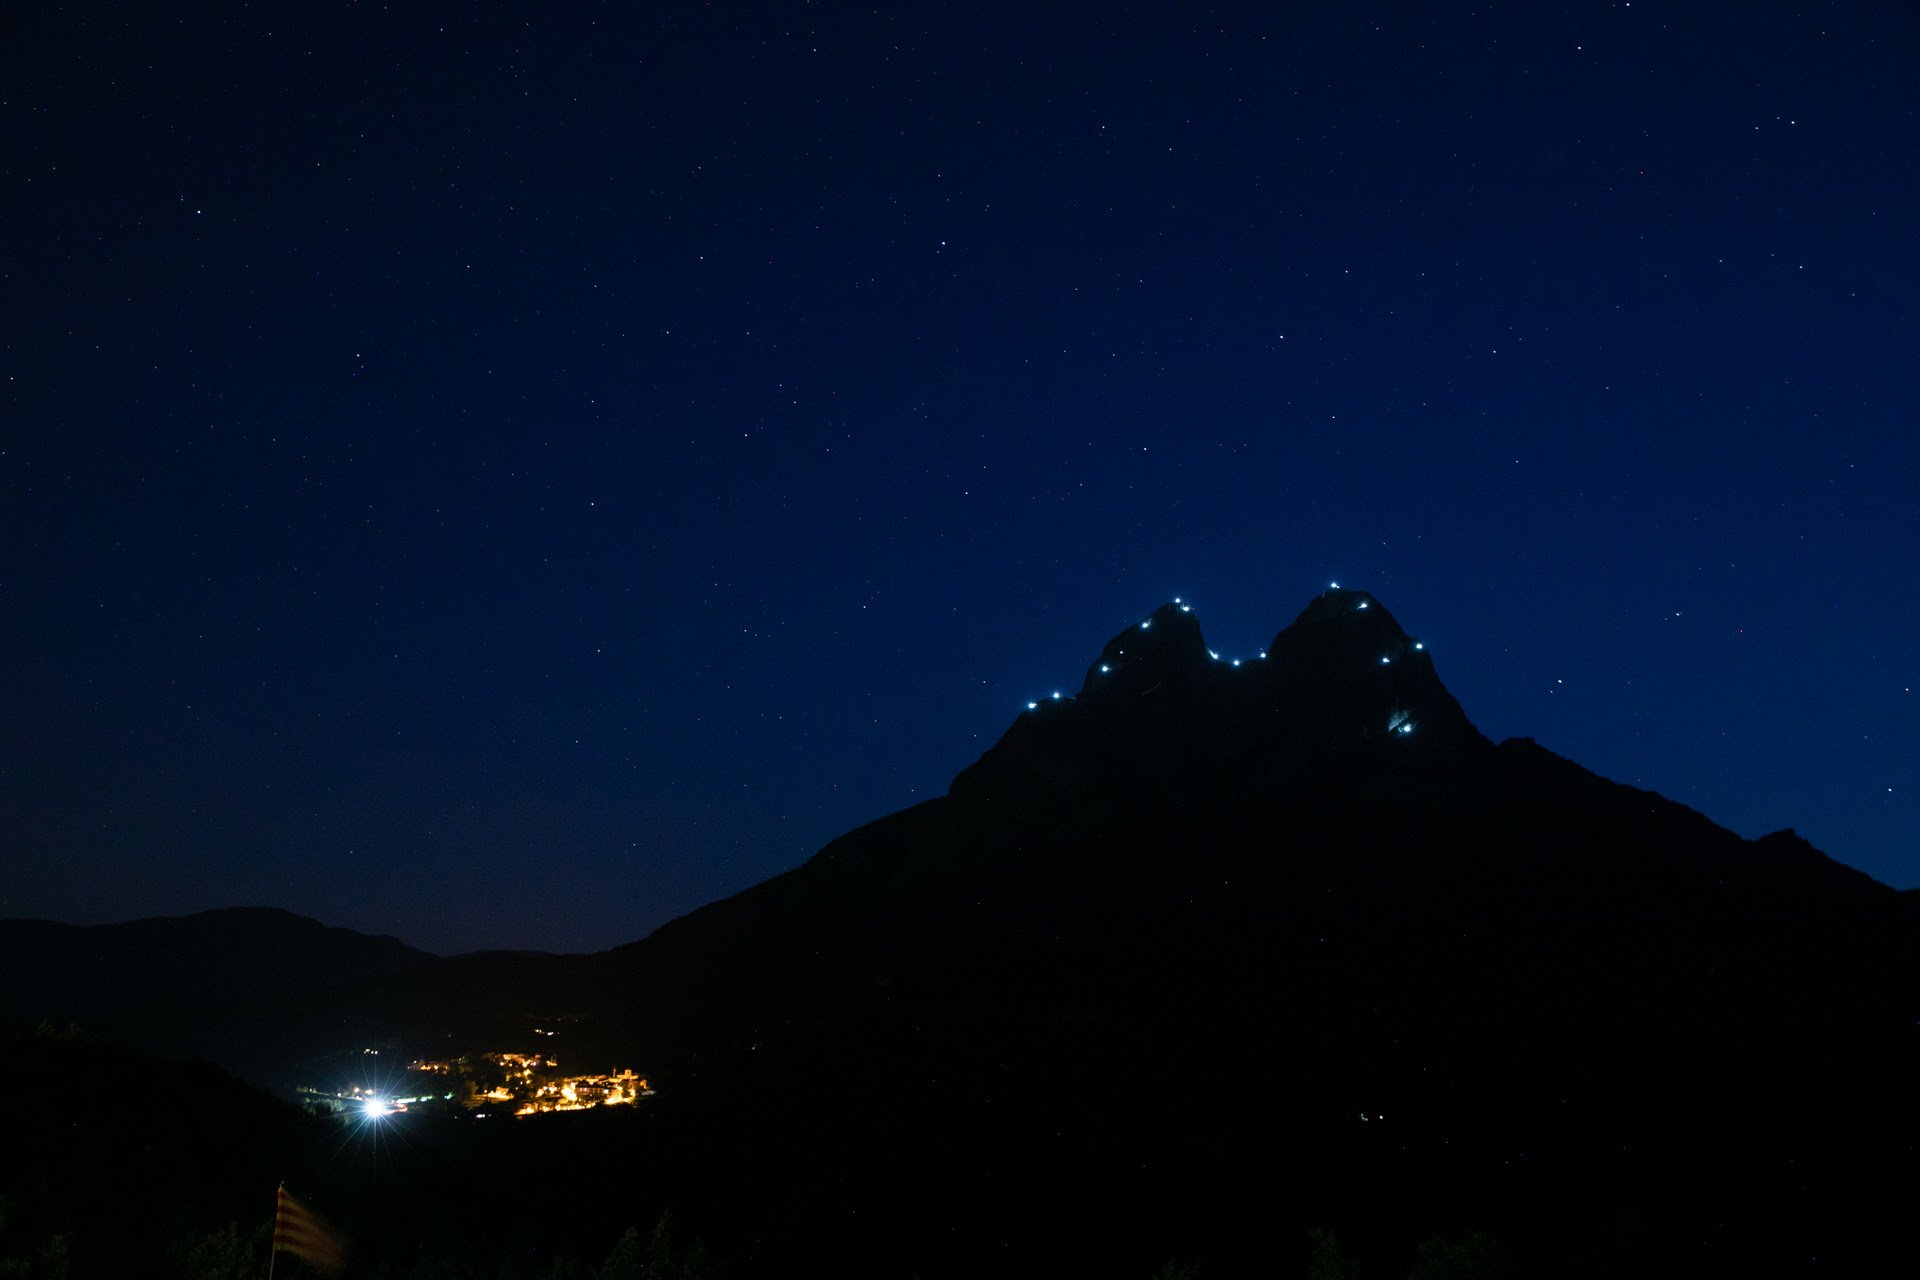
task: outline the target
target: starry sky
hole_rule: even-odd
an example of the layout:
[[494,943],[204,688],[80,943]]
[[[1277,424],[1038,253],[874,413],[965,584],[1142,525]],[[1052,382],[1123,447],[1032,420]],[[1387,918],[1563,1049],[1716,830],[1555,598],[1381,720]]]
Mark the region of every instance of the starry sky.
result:
[[240,904],[276,905],[434,950],[605,948],[798,863],[837,833],[939,793],[1039,695],[1073,686],[1106,638],[1178,593],[1222,653],[1252,655],[1330,580],[1373,592],[1428,643],[1442,678],[1489,736],[1525,735],[1610,777],[1659,791],[1750,837],[1791,825],[1834,856],[1900,888],[1920,884],[1919,581],[1920,16],[1905,3],[1467,3],[1213,6],[1125,4],[206,5],[201,6],[17,5],[0,53],[0,914],[90,923]]

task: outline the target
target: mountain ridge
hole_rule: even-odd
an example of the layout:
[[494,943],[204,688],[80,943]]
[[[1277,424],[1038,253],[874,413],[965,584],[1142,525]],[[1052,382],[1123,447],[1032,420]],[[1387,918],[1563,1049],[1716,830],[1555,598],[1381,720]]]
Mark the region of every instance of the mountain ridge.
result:
[[[790,872],[685,916],[608,955],[625,976],[617,1023],[685,1122],[722,1144],[849,1152],[823,1169],[811,1211],[896,1222],[897,1265],[919,1265],[913,1239],[972,1239],[980,1266],[999,1256],[964,1223],[972,1213],[998,1222],[1021,1196],[1052,1206],[1053,1222],[1015,1215],[1043,1270],[1073,1269],[1061,1242],[1111,1225],[1114,1203],[1197,1222],[1230,1273],[1257,1265],[1272,1204],[1295,1204],[1299,1229],[1375,1204],[1514,1234],[1544,1269],[1573,1268],[1539,1221],[1580,1219],[1582,1204],[1633,1203],[1696,1275],[1704,1262],[1688,1214],[1711,1216],[1710,1251],[1772,1274],[1810,1195],[1821,1205],[1821,1257],[1911,1258],[1914,1236],[1864,1212],[1872,1177],[1895,1177],[1914,1115],[1896,1082],[1911,1068],[1919,969],[1910,899],[1786,835],[1747,841],[1686,806],[1597,775],[1528,739],[1486,740],[1440,681],[1427,649],[1369,594],[1332,589],[1315,597],[1259,658],[1216,657],[1184,601],[1165,605],[1107,642],[1074,693],[1034,700],[944,795],[851,831]],[[1153,1091],[1150,1111],[1112,1064],[1138,1058],[1194,1064],[1204,1088]],[[1820,1166],[1819,1183],[1776,1180],[1762,1150],[1782,1124],[1797,1137],[1794,1169]],[[1178,1172],[1205,1167],[1269,1169],[1247,1184]],[[872,1174],[882,1167],[927,1180],[918,1200]],[[806,1237],[798,1219],[770,1209],[786,1224],[769,1257]],[[859,1098],[816,1120],[815,1098]],[[1391,1114],[1394,1129],[1359,1131],[1351,1122]],[[1718,1198],[1721,1185],[1751,1197],[1744,1208]]]
[[1524,737],[1489,742],[1445,688],[1426,649],[1370,594],[1329,588],[1253,659],[1215,656],[1184,601],[1162,606],[1106,643],[1075,694],[1035,700],[943,795],[853,829],[788,871],[595,956],[447,959],[366,983],[317,1008],[370,1034],[490,1012],[496,1032],[533,1008],[567,1008],[561,1051],[636,1065],[655,1082],[649,1184],[739,1243],[743,1270],[790,1273],[849,1240],[863,1275],[1057,1274],[1116,1269],[1142,1257],[1197,1257],[1229,1276],[1270,1266],[1273,1240],[1336,1225],[1378,1266],[1432,1232],[1484,1228],[1510,1241],[1529,1271],[1572,1274],[1795,1274],[1786,1260],[1817,1254],[1840,1275],[1912,1272],[1920,1245],[1895,1189],[1912,1184],[1920,1114],[1908,1085],[1920,1071],[1920,894],[1895,892],[1786,831],[1747,841],[1685,805],[1602,777]]

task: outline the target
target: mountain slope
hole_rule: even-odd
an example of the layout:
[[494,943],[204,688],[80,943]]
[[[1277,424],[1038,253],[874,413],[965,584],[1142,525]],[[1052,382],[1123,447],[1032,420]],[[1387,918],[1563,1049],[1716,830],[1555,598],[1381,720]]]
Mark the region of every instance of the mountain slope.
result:
[[[1198,1259],[1204,1275],[1304,1274],[1307,1227],[1335,1228],[1373,1275],[1405,1274],[1419,1240],[1480,1229],[1504,1240],[1522,1275],[1920,1274],[1920,1248],[1909,1210],[1920,1144],[1920,893],[1897,894],[1784,832],[1749,842],[1659,795],[1607,781],[1525,739],[1490,743],[1444,687],[1425,648],[1371,595],[1334,589],[1315,598],[1256,660],[1221,661],[1177,601],[1107,642],[1076,693],[1030,707],[944,795],[840,837],[802,866],[601,956],[424,957],[386,939],[339,939],[278,915],[79,930],[24,921],[0,924],[0,984],[18,1017],[93,1000],[152,1046],[205,1054],[263,1080],[310,1052],[385,1039],[500,1048],[530,1014],[561,1014],[569,1061],[639,1066],[658,1086],[624,1172],[623,1194],[697,1222],[743,1274],[865,1275],[1147,1274],[1166,1258]],[[269,999],[283,969],[305,984],[269,1017],[240,1012]],[[308,959],[269,956],[261,931],[317,944]],[[214,930],[179,954],[185,926]]]
[[1527,741],[1488,743],[1442,686],[1424,649],[1365,593],[1328,591],[1255,660],[1236,667],[1211,657],[1192,615],[1170,605],[1108,643],[1076,696],[1034,707],[943,796],[847,835],[793,872],[675,922],[609,957],[632,996],[608,1021],[648,1063],[690,1139],[754,1153],[752,1174],[725,1162],[706,1171],[748,1222],[768,1223],[767,1259],[804,1257],[825,1221],[854,1231],[887,1267],[944,1271],[924,1242],[947,1241],[956,1269],[1082,1269],[1096,1239],[1110,1261],[1204,1251],[1222,1267],[1256,1266],[1315,1222],[1359,1233],[1388,1265],[1428,1230],[1495,1228],[1543,1267],[1570,1268],[1582,1250],[1626,1266],[1640,1239],[1672,1252],[1675,1271],[1768,1266],[1806,1246],[1874,1268],[1914,1258],[1913,1235],[1885,1197],[1912,1169],[1916,957],[1913,903],[1784,833],[1751,843],[1656,795],[1605,781]]

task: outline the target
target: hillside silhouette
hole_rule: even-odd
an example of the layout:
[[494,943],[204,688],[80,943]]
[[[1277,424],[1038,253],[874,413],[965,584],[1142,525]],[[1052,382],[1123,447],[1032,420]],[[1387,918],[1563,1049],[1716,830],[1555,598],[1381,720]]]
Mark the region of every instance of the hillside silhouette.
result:
[[517,1018],[562,1008],[570,1050],[643,1067],[660,1091],[626,1171],[638,1201],[686,1207],[739,1271],[903,1275],[1140,1273],[1166,1258],[1197,1261],[1204,1275],[1306,1274],[1309,1227],[1335,1231],[1372,1275],[1402,1273],[1422,1240],[1491,1239],[1522,1275],[1914,1274],[1920,1259],[1912,1218],[1920,1046],[1920,894],[1895,893],[1786,832],[1746,841],[1680,804],[1599,777],[1525,739],[1489,742],[1441,683],[1429,651],[1368,593],[1333,589],[1316,596],[1255,660],[1217,659],[1189,610],[1170,603],[1106,643],[1074,694],[1035,704],[942,796],[848,833],[793,871],[668,924],[644,940],[593,957],[484,956],[445,961],[378,948],[376,970],[314,987],[299,1013],[252,1034],[319,1044],[329,1033],[428,1039],[505,1034]]
[[757,1159],[710,1170],[761,1223],[779,1205],[798,1258],[822,1221],[891,1242],[897,1267],[930,1270],[925,1242],[946,1241],[977,1268],[1074,1271],[1095,1239],[1123,1257],[1203,1256],[1236,1274],[1316,1224],[1340,1228],[1390,1259],[1431,1233],[1480,1227],[1510,1239],[1533,1266],[1576,1274],[1792,1271],[1810,1257],[1872,1269],[1913,1261],[1914,1236],[1897,1204],[1913,1180],[1917,904],[1783,833],[1747,842],[1677,803],[1602,779],[1527,740],[1489,743],[1438,680],[1429,651],[1366,592],[1329,590],[1241,666],[1213,657],[1192,614],[1171,604],[1106,643],[1075,696],[1034,706],[942,796],[846,835],[795,871],[690,915],[609,956],[628,998],[610,1012],[693,1132]]

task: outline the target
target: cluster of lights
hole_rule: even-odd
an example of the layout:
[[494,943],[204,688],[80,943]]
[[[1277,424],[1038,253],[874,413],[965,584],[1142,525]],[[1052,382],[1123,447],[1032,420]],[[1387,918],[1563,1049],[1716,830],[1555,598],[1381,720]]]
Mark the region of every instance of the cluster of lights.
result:
[[[1394,714],[1387,727],[1389,732],[1403,736],[1412,735],[1415,726],[1407,712],[1401,711]],[[1424,642],[1414,641],[1411,647],[1416,651],[1425,651]],[[1391,655],[1383,655],[1380,659],[1381,666],[1390,665],[1392,660]],[[1365,607],[1364,602],[1360,607]]]
[[[1419,652],[1424,652],[1425,646],[1423,642],[1417,641],[1413,641],[1411,645],[1412,649]],[[1382,655],[1379,660],[1381,665],[1390,665],[1392,661],[1392,655]]]
[[[1411,723],[1401,724],[1397,722],[1389,726],[1390,730],[1404,734],[1413,732]],[[1185,613],[1192,613],[1192,606],[1184,602],[1182,597],[1175,596],[1172,603]],[[1110,674],[1112,670],[1111,664],[1101,663],[1098,667],[1098,674]],[[1151,628],[1153,620],[1149,618],[1138,624],[1143,631]],[[1210,660],[1221,661],[1221,656],[1217,651],[1208,649]],[[1029,711],[1038,710],[1040,701],[1029,701],[1026,705]],[[1417,651],[1425,651],[1424,643],[1415,640],[1411,647]],[[1063,694],[1055,690],[1050,696],[1050,700],[1063,701]],[[1232,658],[1229,664],[1236,669],[1242,666],[1242,659]],[[1391,665],[1391,656],[1382,656],[1379,663],[1384,666]],[[1369,601],[1361,600],[1356,607],[1362,610],[1369,608]],[[1262,650],[1257,653],[1257,659],[1265,660],[1269,657],[1267,651]],[[1328,583],[1331,590],[1340,590],[1338,581]]]

